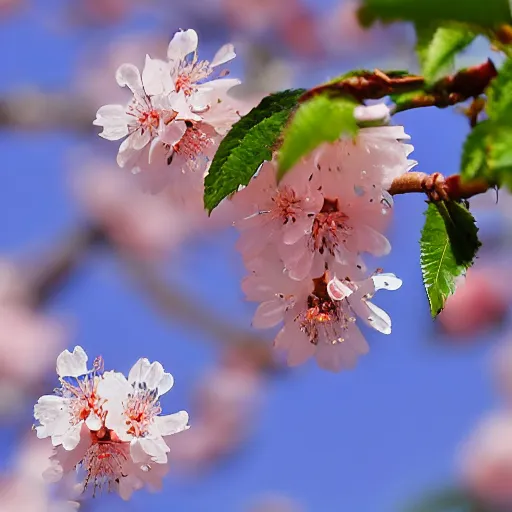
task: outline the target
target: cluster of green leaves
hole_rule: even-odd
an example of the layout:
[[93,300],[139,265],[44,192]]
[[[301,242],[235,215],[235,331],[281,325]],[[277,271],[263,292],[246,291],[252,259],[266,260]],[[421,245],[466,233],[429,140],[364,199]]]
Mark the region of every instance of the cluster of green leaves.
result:
[[512,59],[508,59],[500,69],[498,77],[494,79],[487,93],[487,104],[486,109],[487,119],[478,123],[468,136],[463,147],[461,166],[461,176],[468,181],[477,178],[482,178],[493,184],[506,186],[512,190]]

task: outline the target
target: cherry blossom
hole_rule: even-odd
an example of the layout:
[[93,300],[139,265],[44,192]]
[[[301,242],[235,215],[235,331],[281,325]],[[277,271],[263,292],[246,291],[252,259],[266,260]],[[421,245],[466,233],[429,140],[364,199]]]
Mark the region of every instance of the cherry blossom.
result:
[[56,395],[41,396],[34,409],[34,416],[40,423],[36,428],[38,438],[50,438],[55,449],[51,459],[51,467],[44,472],[47,481],[56,482],[77,469],[82,478],[81,486],[83,493],[86,489],[117,491],[123,499],[129,499],[133,491],[147,486],[151,489],[160,489],[162,477],[168,472],[168,452],[167,437],[188,428],[188,414],[184,411],[168,416],[159,416],[161,410],[157,398],[172,387],[173,377],[164,371],[160,363],[141,359],[134,365],[127,380],[122,374],[112,371],[104,372],[101,358],[95,360],[92,371],[87,369],[87,355],[81,347],[77,346],[72,353],[67,350],[61,353],[57,359],[57,371],[61,385]]
[[109,140],[125,139],[120,146],[117,159],[118,165],[142,176],[143,188],[156,193],[169,184],[171,176],[189,172],[196,173],[198,181],[202,181],[221,138],[240,117],[228,94],[229,90],[241,82],[236,79],[225,79],[226,71],[219,72],[217,78],[211,79],[217,68],[233,59],[235,54],[233,45],[227,44],[218,51],[211,63],[205,60],[199,60],[197,52],[198,37],[194,29],[177,32],[168,46],[167,60],[153,59],[147,55],[142,73],[132,64],[122,64],[115,75],[119,86],[127,86],[134,96],[127,106],[117,105],[107,105],[99,108],[94,124],[104,128],[100,135]]
[[397,290],[402,282],[392,274],[378,273],[366,279],[362,271],[355,273],[353,268],[347,266],[340,278],[327,272],[317,278],[310,278],[299,281],[290,278],[275,254],[273,260],[261,258],[253,260],[248,266],[252,272],[242,283],[242,287],[248,299],[259,302],[253,321],[253,326],[259,328],[269,328],[285,322],[274,342],[276,348],[287,352],[287,363],[292,366],[301,364],[314,355],[320,367],[333,371],[353,367],[359,355],[367,353],[369,349],[367,343],[355,322],[358,317],[374,329],[385,334],[391,334],[391,319],[384,311],[369,301],[379,289]]
[[116,432],[120,440],[130,442],[130,453],[133,461],[137,463],[150,456],[152,461],[163,464],[167,462],[167,454],[170,450],[163,437],[188,429],[188,414],[184,411],[165,416],[160,416],[161,409],[158,401],[159,397],[171,389],[173,382],[173,378],[169,373],[165,373],[159,362],[150,363],[147,359],[141,359],[131,368],[128,378],[117,372],[107,372],[99,386],[99,393],[105,401],[104,408],[107,414],[105,423],[106,427]]

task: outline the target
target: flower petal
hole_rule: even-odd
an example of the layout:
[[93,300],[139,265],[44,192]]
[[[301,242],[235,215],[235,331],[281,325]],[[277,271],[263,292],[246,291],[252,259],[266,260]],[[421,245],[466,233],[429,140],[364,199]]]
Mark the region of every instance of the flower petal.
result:
[[152,461],[154,462],[163,464],[167,462],[167,454],[170,450],[170,449],[162,437],[154,437],[156,438],[145,437],[132,441],[131,445],[132,445],[138,442],[140,446],[145,453],[150,456]]
[[137,67],[131,64],[123,64],[116,70],[116,80],[119,86],[123,87],[128,86],[129,88],[136,96],[141,97],[145,96],[142,80],[140,73]]
[[99,135],[108,140],[118,140],[129,134],[128,123],[129,119],[126,113],[125,108],[121,105],[104,105],[97,111],[96,118],[93,122],[93,125],[103,127],[103,131]]
[[56,370],[59,377],[78,377],[87,373],[87,364],[88,357],[82,347],[76,346],[72,353],[67,350],[65,350],[58,356],[56,364]]
[[284,299],[280,300],[276,298],[276,299],[264,302],[259,305],[252,321],[252,325],[254,328],[263,329],[274,327],[282,321],[287,303]]
[[236,56],[234,45],[229,43],[223,46],[218,50],[210,64],[212,68],[228,62],[234,59]]
[[194,29],[190,29],[185,31],[180,31],[175,34],[168,47],[167,56],[170,61],[179,61],[184,60],[187,55],[197,50],[198,42],[198,36]]
[[383,289],[389,290],[390,291],[394,291],[400,288],[402,284],[402,280],[398,278],[392,273],[382,273],[372,276],[376,292],[377,291]]
[[173,91],[175,87],[170,73],[170,69],[168,63],[158,59],[153,59],[147,54],[142,74],[142,81],[145,93],[150,96],[162,95],[166,95]]
[[189,428],[188,424],[189,418],[189,414],[185,411],[180,411],[171,415],[161,416],[157,416],[155,419],[155,423],[161,436],[166,436],[178,433],[185,430]]

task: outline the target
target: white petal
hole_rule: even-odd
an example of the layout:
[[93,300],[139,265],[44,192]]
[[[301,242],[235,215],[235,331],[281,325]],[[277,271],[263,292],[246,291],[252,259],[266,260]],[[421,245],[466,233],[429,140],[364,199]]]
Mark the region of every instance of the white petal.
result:
[[87,364],[88,357],[82,347],[76,346],[71,354],[68,349],[64,351],[58,356],[56,364],[56,370],[59,377],[64,377],[68,376],[73,377],[77,377],[87,373]]
[[150,363],[148,359],[142,358],[131,368],[127,381],[135,387],[137,387],[139,383],[143,383],[151,390],[158,389],[160,394],[160,384],[165,391],[166,392],[172,387],[173,381],[172,375],[164,372],[162,365],[158,362]]
[[232,43],[228,43],[220,48],[215,55],[211,63],[211,68],[216,67],[232,60],[236,57],[235,49]]
[[62,446],[65,450],[70,451],[75,449],[78,445],[80,441],[80,437],[81,429],[83,421],[81,421],[75,425],[70,427],[62,437]]
[[355,107],[354,112],[354,116],[357,121],[362,123],[369,122],[381,122],[385,124],[389,122],[391,117],[389,107],[383,103],[379,103],[371,106],[362,105]]
[[140,73],[137,67],[131,64],[123,64],[116,70],[116,79],[118,84],[123,87],[128,86],[133,93],[138,96],[141,97],[145,96],[142,80]]
[[146,438],[140,438],[137,440],[141,447],[144,452],[150,456],[152,461],[158,463],[165,464],[167,461],[167,454],[170,450],[165,442],[162,437],[158,437],[154,438],[144,437]]
[[[161,146],[163,141],[163,143],[168,144],[172,147],[178,143],[181,140],[187,129],[186,123],[182,121],[173,121],[162,130],[158,139],[155,139]],[[154,154],[156,148],[152,146],[150,149],[150,163],[153,159]]]
[[383,289],[389,290],[390,291],[394,291],[400,288],[402,284],[402,280],[398,278],[392,273],[380,273],[372,277],[376,291]]
[[141,130],[139,129],[130,135],[128,138],[130,140],[130,144],[134,150],[139,151],[143,149],[150,141],[152,137],[150,130]]
[[355,307],[356,312],[368,325],[372,327],[376,330],[384,334],[391,334],[391,319],[387,313],[383,310],[374,304],[368,301],[361,301],[361,305],[363,306],[362,310],[357,311]]
[[181,61],[189,54],[197,50],[198,42],[198,34],[192,29],[184,31],[180,31],[175,34],[169,45],[167,53],[168,59],[171,61]]
[[34,407],[34,418],[42,424],[36,428],[37,436],[40,439],[52,436],[61,436],[66,432],[70,425],[70,416],[68,400],[62,397],[54,395],[45,395],[40,398]]
[[166,95],[174,90],[174,83],[171,77],[170,70],[168,63],[158,59],[153,59],[147,54],[142,76],[142,81],[146,94],[150,96],[162,95]]
[[126,113],[125,108],[121,105],[104,105],[97,111],[96,118],[93,122],[93,125],[103,127],[104,129],[99,135],[108,140],[118,140],[129,134],[128,125],[129,119]]
[[161,416],[157,416],[155,419],[155,423],[159,433],[162,436],[166,436],[178,433],[189,428],[188,426],[189,416],[186,411],[180,411],[171,415]]
[[176,119],[181,120],[190,120],[201,121],[202,117],[192,112],[188,103],[185,95],[183,91],[181,91],[177,93],[172,93],[169,97],[169,102],[171,107],[177,114]]
[[135,149],[134,148],[131,142],[131,137],[132,136],[128,137],[121,143],[116,160],[118,165],[122,168],[126,166],[133,165],[136,161],[139,155],[140,151]]

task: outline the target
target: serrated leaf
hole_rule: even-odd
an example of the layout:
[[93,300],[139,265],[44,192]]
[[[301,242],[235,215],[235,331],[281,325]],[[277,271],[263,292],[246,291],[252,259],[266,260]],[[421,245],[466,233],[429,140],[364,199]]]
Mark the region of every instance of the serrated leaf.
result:
[[303,89],[285,91],[271,95],[263,99],[260,104],[239,120],[221,142],[205,179],[205,192],[204,201],[205,207],[210,213],[224,198],[238,189],[239,185],[246,185],[264,160],[271,158],[271,149],[275,143],[291,113],[296,106],[298,99],[306,91]]
[[485,178],[489,177],[488,156],[490,148],[488,138],[492,130],[492,126],[491,122],[486,120],[478,124],[469,134],[463,146],[461,165],[461,177],[465,180],[470,180],[481,177]]
[[333,142],[343,134],[354,135],[358,129],[354,115],[354,109],[358,104],[353,98],[330,98],[326,95],[318,95],[302,104],[298,108],[284,132],[284,139],[278,157],[279,166],[277,178],[281,179],[293,166],[302,157],[308,154],[321,144],[325,142]]
[[272,160],[272,147],[280,135],[282,130],[290,115],[289,110],[276,113],[262,121],[248,131],[238,146],[234,148],[217,172],[208,174],[205,179],[205,206],[210,213],[225,197],[237,190],[240,185],[247,185],[258,168],[266,160]]
[[420,260],[424,283],[430,305],[431,313],[433,317],[437,316],[443,309],[447,298],[456,291],[456,279],[463,274],[472,264],[480,244],[477,234],[478,230],[473,217],[464,205],[453,201],[429,203],[426,213],[425,225],[422,231],[420,244],[421,252]]
[[488,98],[486,109],[486,111],[490,119],[497,120],[501,120],[504,115],[507,115],[509,121],[512,111],[512,58],[508,58],[499,70],[498,76],[493,80],[487,92]]
[[359,12],[359,19],[364,26],[368,26],[379,20],[384,22],[403,21],[411,21],[418,25],[429,25],[433,22],[440,22],[451,21],[474,24],[478,26],[490,28],[503,24],[511,24],[512,16],[508,0],[465,0],[464,2],[456,1],[447,2],[446,0],[363,0],[363,5]]
[[464,24],[452,24],[436,28],[429,42],[421,41],[420,50],[420,56],[423,74],[428,85],[432,84],[444,74],[447,74],[453,71],[456,55],[470,45],[477,35],[477,34]]

